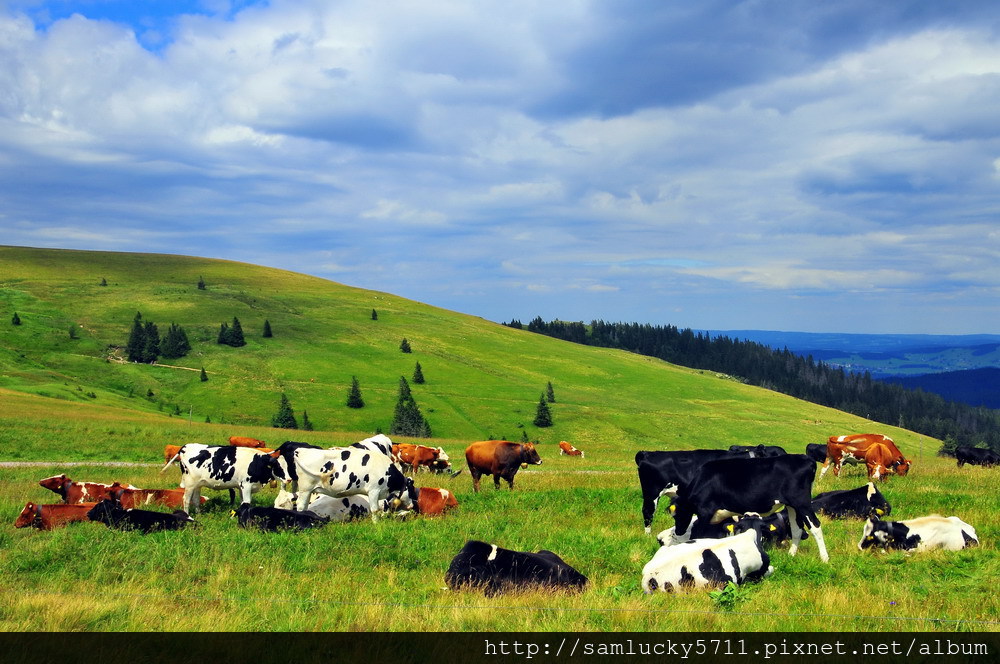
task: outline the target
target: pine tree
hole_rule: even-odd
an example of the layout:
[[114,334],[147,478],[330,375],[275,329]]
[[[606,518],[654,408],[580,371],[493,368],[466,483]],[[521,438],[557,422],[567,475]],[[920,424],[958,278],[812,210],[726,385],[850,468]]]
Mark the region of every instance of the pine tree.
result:
[[553,403],[556,401],[553,387],[551,382],[547,382],[546,397],[548,403]]
[[106,280],[107,279],[102,277],[100,284],[100,286],[105,287],[108,285]]
[[126,345],[126,355],[129,362],[143,362],[146,345],[145,334],[141,313],[137,312],[133,322],[132,329]]
[[272,338],[273,336],[272,330],[269,322],[266,318],[264,322],[263,333],[262,337],[267,338]]
[[293,412],[289,401],[285,393],[282,393],[278,411],[272,416],[271,425],[273,428],[298,429],[298,425]]
[[352,376],[352,383],[347,400],[346,405],[351,408],[363,408],[365,404],[360,391],[359,383],[356,377]]
[[148,320],[144,326],[144,335],[143,362],[150,363],[155,363],[160,353],[160,336],[156,324]]
[[413,376],[413,382],[416,384],[424,384],[425,380],[420,363],[417,361],[415,368]]
[[407,339],[403,338],[400,344],[400,348],[401,352],[406,353],[411,353],[412,351],[411,347]]
[[399,395],[390,427],[390,435],[401,435],[417,437],[430,437],[430,427],[421,414],[412,394],[405,377],[400,377]]
[[179,358],[185,356],[191,349],[191,347],[186,334],[182,328],[172,322],[160,345],[160,354],[166,358]]
[[204,368],[203,366],[201,369],[200,378],[201,382],[207,382],[209,379],[207,373]]
[[228,345],[231,337],[229,327],[227,323],[223,322],[220,326],[220,330],[218,335],[217,342],[219,344],[224,344]]
[[378,320],[378,316],[377,312],[373,307],[371,314],[371,320]]
[[200,276],[197,284],[197,288],[200,290],[204,290],[206,289],[206,285],[204,279]]
[[544,394],[541,394],[535,417],[533,424],[538,427],[548,427],[553,425],[551,413]]
[[69,334],[69,338],[74,340],[78,338],[77,326],[72,324],[71,324],[68,329]]
[[313,431],[314,429],[312,424],[308,417],[307,411],[303,410],[302,423],[302,430],[307,431]]
[[22,322],[17,312],[14,312],[13,316],[11,321],[13,326],[18,326],[22,324]]
[[241,347],[246,344],[239,319],[234,316],[232,326],[230,329],[230,338],[228,342],[229,345],[235,347]]

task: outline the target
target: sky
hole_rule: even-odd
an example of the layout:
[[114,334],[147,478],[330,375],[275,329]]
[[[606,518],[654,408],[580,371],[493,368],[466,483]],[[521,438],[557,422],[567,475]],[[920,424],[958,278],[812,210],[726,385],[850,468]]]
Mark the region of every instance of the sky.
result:
[[287,0],[230,2],[225,0],[0,0],[0,244],[203,256],[283,268],[499,321],[517,319],[634,321],[706,329],[756,329],[819,332],[967,334],[1000,333],[1000,3],[981,1],[650,1]]

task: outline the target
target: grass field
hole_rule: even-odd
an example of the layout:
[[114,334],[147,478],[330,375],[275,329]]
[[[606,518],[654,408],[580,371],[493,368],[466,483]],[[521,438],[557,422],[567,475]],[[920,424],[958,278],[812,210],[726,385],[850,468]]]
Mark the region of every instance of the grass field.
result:
[[[440,444],[459,462],[470,441],[495,437],[537,439],[544,465],[519,472],[516,491],[472,493],[468,472],[452,480],[420,477],[417,483],[452,488],[461,505],[450,517],[335,524],[315,532],[263,534],[238,529],[220,492],[190,531],[140,536],[86,523],[47,533],[0,526],[0,630],[388,630],[410,625],[416,611],[431,630],[815,631],[874,630],[997,631],[1000,607],[991,587],[999,574],[996,470],[955,468],[954,461],[935,457],[940,442],[743,384],[729,377],[689,370],[624,352],[577,346],[387,295],[257,266],[169,256],[0,248],[0,460],[41,464],[0,468],[0,509],[10,525],[26,501],[53,501],[37,480],[63,472],[78,480],[130,482],[147,488],[176,486],[176,467],[161,476],[158,466],[68,465],[73,462],[157,463],[165,443],[222,443],[229,435],[252,435],[275,445],[288,438],[329,445],[353,442],[389,425],[399,379],[420,362],[428,382],[412,389]],[[831,565],[820,564],[813,541],[805,541],[797,557],[774,551],[775,575],[723,602],[703,593],[644,596],[638,578],[657,545],[642,529],[634,455],[640,449],[720,448],[733,444],[777,443],[796,453],[830,435],[866,431],[890,434],[915,464],[909,476],[888,481],[883,489],[900,520],[932,513],[957,514],[977,528],[982,547],[953,553],[871,555],[857,552],[861,521],[824,521]],[[530,593],[492,598],[443,588],[448,562],[468,539],[481,539],[518,550],[553,549],[592,580],[588,591],[578,595]],[[165,329],[173,321],[184,327],[196,348],[173,367],[108,363],[109,346],[123,345],[136,310]],[[280,431],[266,426],[284,390],[298,413],[306,408],[318,432]],[[530,422],[547,380],[555,385],[554,427],[540,430]],[[219,324],[240,317],[249,345],[236,350],[213,343]],[[860,470],[850,468],[840,480],[818,480],[815,492],[864,484]],[[358,375],[367,406],[356,411],[343,406],[352,375]],[[568,440],[587,452],[586,459],[559,457],[557,441]],[[268,319],[275,332],[273,340],[250,335]],[[413,355],[398,352],[403,336],[413,344]],[[266,490],[255,501],[264,505],[275,493]],[[24,324],[6,325],[15,310]],[[195,288],[199,276],[209,285],[204,293]],[[653,531],[670,524],[659,514]],[[203,365],[211,380],[197,379]]]

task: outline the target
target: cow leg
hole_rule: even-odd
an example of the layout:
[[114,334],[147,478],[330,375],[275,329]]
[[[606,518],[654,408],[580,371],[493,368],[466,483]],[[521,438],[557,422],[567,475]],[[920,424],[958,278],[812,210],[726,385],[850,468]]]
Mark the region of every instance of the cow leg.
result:
[[790,506],[786,506],[790,528],[792,533],[792,540],[789,550],[790,557],[796,555],[799,543],[802,537],[803,529],[807,527],[819,546],[820,559],[824,562],[830,562],[819,520],[815,513],[810,507],[801,507],[798,511]]
[[686,542],[691,539],[694,521],[696,519],[702,518],[709,521],[714,510],[706,514],[697,513],[687,503],[687,501],[678,501],[676,512],[674,513],[675,521],[675,526],[673,535],[671,536],[674,544]]
[[496,490],[500,490],[500,480],[501,476],[499,474],[495,474],[493,475],[493,479],[495,486]]
[[471,476],[472,476],[474,492],[479,492],[480,488],[480,484],[481,472],[474,467],[470,464],[469,467]]
[[235,504],[235,492],[233,489],[229,489],[230,506],[234,506]]
[[831,457],[827,456],[823,463],[820,473],[820,477],[822,478],[829,468],[831,461]]
[[200,503],[200,491],[198,487],[185,487],[184,490],[183,506],[185,511],[190,515],[195,513]]
[[[240,486],[241,496],[242,503],[252,504],[252,499],[253,491],[252,486],[248,481]],[[231,494],[234,492],[230,489]]]

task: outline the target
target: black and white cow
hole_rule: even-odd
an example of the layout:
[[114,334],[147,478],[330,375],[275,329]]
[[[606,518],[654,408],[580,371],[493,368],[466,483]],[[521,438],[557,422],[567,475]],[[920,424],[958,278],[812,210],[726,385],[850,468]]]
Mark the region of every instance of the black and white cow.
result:
[[973,527],[955,516],[945,517],[938,515],[932,515],[905,521],[883,521],[871,516],[865,524],[862,538],[858,544],[859,551],[873,547],[898,550],[919,551],[938,549],[954,551],[979,544],[978,537]]
[[692,518],[717,523],[732,516],[753,512],[766,517],[780,510],[784,506],[787,510],[793,538],[788,553],[795,556],[804,529],[808,529],[818,543],[821,560],[827,563],[829,559],[819,521],[811,505],[811,491],[816,472],[816,464],[807,456],[794,454],[765,458],[723,458],[707,462],[701,466],[694,478],[679,491],[675,516],[675,541],[682,542],[691,539]]
[[645,532],[651,534],[651,526],[660,498],[664,496],[674,498],[677,494],[678,488],[688,482],[705,462],[725,458],[747,457],[744,453],[731,452],[727,450],[686,450],[684,451],[639,451],[635,457],[640,485],[643,498],[642,510]]
[[321,447],[303,442],[290,441],[286,441],[271,452],[271,456],[280,457],[284,462],[288,477],[284,485],[285,489],[294,492],[297,484],[298,478],[294,454],[295,450],[300,449],[322,449]]
[[807,443],[805,454],[818,463],[825,463],[827,456],[827,445],[822,443]]
[[739,445],[731,445],[728,451],[738,453],[745,453],[751,458],[759,458],[779,456],[786,454],[785,449],[779,446],[771,446],[760,444],[755,446]]
[[978,465],[988,467],[1000,464],[1000,455],[989,449],[979,448],[968,446],[958,446],[955,451],[955,455],[958,467],[962,467],[967,463],[973,465]]
[[[760,536],[762,544],[767,548],[781,544],[792,539],[792,532],[791,523],[786,509],[765,517],[752,512],[746,513],[738,518],[738,523],[743,522],[744,528],[749,527],[756,529]],[[801,530],[801,540],[809,539],[808,531]]]
[[732,582],[736,584],[757,581],[773,573],[769,556],[762,545],[759,521],[752,523],[743,521],[732,526],[736,535],[719,539],[697,539],[661,547],[644,567],[642,572],[641,587],[647,595],[656,591],[671,592],[676,589],[687,589],[720,586]]
[[[370,511],[367,495],[357,495],[341,497],[335,497],[315,492],[311,496],[306,510],[327,518],[332,522],[342,522],[355,520],[370,516]],[[281,490],[275,500],[273,507],[283,509],[294,509],[296,504],[293,493]]]
[[547,587],[556,589],[581,590],[587,585],[588,579],[553,552],[545,550],[534,553],[509,550],[480,541],[469,540],[453,559],[445,575],[445,582],[453,591],[471,587],[482,589],[488,597],[502,592]]
[[137,509],[124,509],[119,502],[109,499],[104,499],[96,504],[87,514],[89,520],[102,523],[117,530],[136,531],[146,534],[163,530],[178,530],[195,521],[186,512],[179,510],[169,513]]
[[869,482],[866,486],[848,490],[835,490],[821,493],[815,496],[812,501],[812,507],[818,513],[822,513],[832,518],[859,518],[866,519],[872,516],[880,517],[889,515],[891,511],[891,506],[873,482]]
[[205,487],[215,489],[238,489],[241,494],[241,503],[251,503],[253,494],[272,481],[285,482],[288,478],[284,460],[257,451],[251,448],[231,446],[211,446],[200,444],[188,444],[183,446],[175,458],[179,459],[181,471],[181,486],[184,490],[184,510],[191,514],[200,503],[200,490]]
[[412,479],[403,475],[401,464],[391,459],[391,440],[385,435],[379,434],[349,446],[326,449],[297,448],[294,453],[298,482],[293,491],[296,495],[296,509],[302,511],[306,509],[313,491],[336,497],[344,497],[354,495],[367,495],[373,521],[381,513],[396,510],[412,510],[417,500],[417,493]]
[[302,530],[320,527],[328,523],[329,519],[310,511],[296,511],[271,507],[253,506],[248,503],[244,503],[231,513],[233,517],[237,518],[239,526],[246,529],[257,529],[270,532],[275,532],[281,530]]

